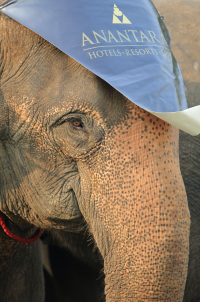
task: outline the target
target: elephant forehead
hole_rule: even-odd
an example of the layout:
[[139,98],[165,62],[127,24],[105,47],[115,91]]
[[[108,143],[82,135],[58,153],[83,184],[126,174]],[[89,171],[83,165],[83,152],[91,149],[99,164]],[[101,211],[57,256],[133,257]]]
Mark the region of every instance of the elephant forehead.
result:
[[[13,85],[3,85],[3,89],[4,97],[10,108],[14,112],[23,120],[28,120],[37,109],[37,114],[53,123],[57,118],[72,111],[79,110],[89,114],[96,115],[98,119],[103,114],[104,119],[119,119],[119,115],[126,111],[126,99],[106,82],[91,72],[73,59],[58,50],[47,42],[45,42],[45,46],[41,49],[38,49],[40,56],[35,57],[30,54],[30,58],[25,62],[18,73],[11,79]],[[19,80],[25,83],[22,85],[17,85]],[[20,76],[25,74],[23,80]]]

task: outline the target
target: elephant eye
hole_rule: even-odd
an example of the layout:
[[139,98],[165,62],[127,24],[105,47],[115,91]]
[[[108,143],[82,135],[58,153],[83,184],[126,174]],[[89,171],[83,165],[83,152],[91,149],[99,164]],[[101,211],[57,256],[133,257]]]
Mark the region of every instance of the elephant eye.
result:
[[73,124],[73,126],[78,127],[82,126],[81,125],[81,122],[79,121],[74,121]]
[[66,116],[66,115],[62,117],[53,124],[51,126],[52,128],[63,125],[63,124],[67,123],[72,127],[77,130],[85,130],[84,123],[82,122],[82,118],[78,116]]
[[84,127],[84,126],[81,120],[79,119],[72,119],[71,118],[70,123],[73,128],[80,129],[82,129],[83,131]]

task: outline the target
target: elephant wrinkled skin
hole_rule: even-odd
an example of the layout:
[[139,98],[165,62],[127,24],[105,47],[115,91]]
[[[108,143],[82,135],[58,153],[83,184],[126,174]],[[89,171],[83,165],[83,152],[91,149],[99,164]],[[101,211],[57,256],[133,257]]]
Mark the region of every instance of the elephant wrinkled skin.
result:
[[[105,286],[106,302],[119,301],[182,301],[186,279],[188,259],[190,218],[185,190],[179,166],[178,143],[178,130],[135,105],[95,75],[37,35],[1,13],[0,18],[1,89],[0,94],[0,179],[1,183],[0,208],[10,229],[23,237],[30,237],[38,226],[47,230],[58,229],[74,232],[88,232],[100,252],[104,262]],[[42,276],[42,268],[37,242],[32,245],[24,245],[9,238],[1,231],[0,294],[1,302],[25,301],[44,302],[44,288]]]

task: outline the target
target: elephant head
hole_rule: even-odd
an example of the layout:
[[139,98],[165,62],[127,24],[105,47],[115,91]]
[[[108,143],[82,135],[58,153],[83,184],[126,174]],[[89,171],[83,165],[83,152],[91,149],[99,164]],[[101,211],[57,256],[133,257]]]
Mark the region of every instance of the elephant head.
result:
[[0,100],[0,177],[1,181],[0,210],[15,223],[20,224],[22,219],[44,229],[59,228],[77,230],[85,226],[92,235],[104,259],[105,285],[106,301],[182,301],[187,271],[189,227],[190,220],[185,189],[179,167],[178,142],[178,130],[132,103],[108,84],[49,43],[26,28],[1,13],[0,20],[1,89]]

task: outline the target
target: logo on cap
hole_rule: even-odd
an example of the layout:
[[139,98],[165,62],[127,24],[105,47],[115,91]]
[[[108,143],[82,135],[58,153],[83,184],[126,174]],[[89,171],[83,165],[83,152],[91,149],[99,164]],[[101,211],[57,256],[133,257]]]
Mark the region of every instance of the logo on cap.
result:
[[120,11],[118,7],[114,4],[113,18],[112,21],[113,24],[132,24],[128,18],[121,12],[123,11]]

